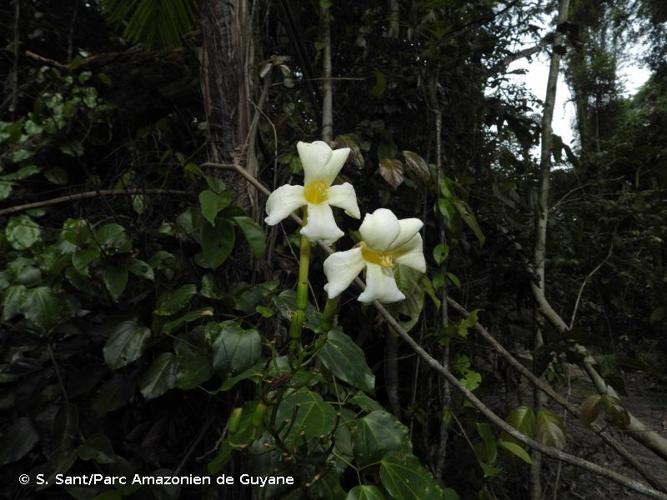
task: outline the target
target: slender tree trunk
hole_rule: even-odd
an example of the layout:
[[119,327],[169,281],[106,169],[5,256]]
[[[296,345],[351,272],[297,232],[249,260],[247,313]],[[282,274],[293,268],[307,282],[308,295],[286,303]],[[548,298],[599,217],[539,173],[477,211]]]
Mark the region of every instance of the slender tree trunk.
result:
[[323,61],[322,84],[323,94],[322,117],[322,137],[325,142],[331,143],[333,140],[333,98],[332,71],[332,64],[331,23],[331,17],[330,6],[323,4],[321,8],[321,18],[323,38]]
[[[208,128],[208,156],[211,163],[239,163],[254,176],[256,172],[256,163],[253,152],[249,155],[248,150],[251,116],[250,100],[253,77],[253,35],[249,0],[203,0],[200,7],[203,41],[200,58],[202,95]],[[256,197],[254,188],[236,174],[223,174],[224,179],[236,195],[236,204],[249,211],[256,209]]]
[[[537,206],[536,237],[533,263],[538,283],[541,293],[545,294],[545,269],[546,247],[549,201],[551,154],[553,138],[552,125],[561,57],[558,49],[562,36],[557,30],[554,39],[554,49],[551,56],[541,127],[541,148],[540,163],[541,181]],[[540,500],[542,496],[541,471],[541,454],[535,450],[532,455],[531,476],[531,500]],[[542,318],[536,312],[534,347],[534,360],[543,345],[542,328]],[[558,20],[559,25],[567,21],[570,0],[560,0]],[[534,396],[535,407],[538,411],[544,402],[544,394],[535,389]]]

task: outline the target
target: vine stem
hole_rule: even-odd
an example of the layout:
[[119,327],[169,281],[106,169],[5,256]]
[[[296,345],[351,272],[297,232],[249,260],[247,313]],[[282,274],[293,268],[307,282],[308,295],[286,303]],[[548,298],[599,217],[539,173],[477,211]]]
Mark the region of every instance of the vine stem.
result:
[[327,299],[323,312],[322,319],[322,328],[326,334],[333,326],[334,321],[337,311],[340,299],[340,294],[338,297],[331,299]]
[[[309,288],[308,284],[309,266],[311,250],[311,244],[305,236],[301,236],[300,245],[299,271],[296,292],[296,308],[291,320],[289,333],[290,339],[291,352],[296,352],[300,341],[305,314],[308,302],[308,296]],[[303,224],[305,225],[307,218],[307,209],[304,210]]]

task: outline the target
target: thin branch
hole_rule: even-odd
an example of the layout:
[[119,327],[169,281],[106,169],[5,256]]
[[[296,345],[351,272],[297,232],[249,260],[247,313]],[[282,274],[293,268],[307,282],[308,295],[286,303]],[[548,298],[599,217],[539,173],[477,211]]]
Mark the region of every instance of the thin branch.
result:
[[[579,410],[577,406],[571,403],[557,392],[546,382],[534,374],[499,343],[484,326],[477,322],[474,326],[475,330],[515,369],[531,383],[576,418],[579,419]],[[611,447],[623,458],[654,487],[662,491],[667,491],[660,481],[637,460],[633,454],[623,447],[621,443],[604,431],[596,424],[591,424],[591,429],[606,443]],[[448,301],[451,306],[462,315],[467,317],[470,313],[461,305],[449,296]]]
[[104,196],[119,196],[128,195],[151,194],[167,195],[171,194],[180,195],[187,195],[187,192],[178,190],[154,189],[133,189],[129,190],[103,190],[91,191],[58,197],[51,199],[11,207],[0,210],[0,216],[4,216],[32,209],[44,207],[79,200]]
[[667,495],[640,482],[618,473],[610,469],[569,454],[551,446],[547,446],[532,439],[518,431],[491,410],[468,389],[448,370],[419,345],[401,326],[383,305],[375,302],[375,306],[387,322],[416,353],[422,358],[427,365],[442,375],[479,411],[492,423],[518,441],[531,448],[543,454],[611,480],[632,490],[652,498],[667,500]]
[[613,241],[606,256],[585,278],[581,284],[573,310],[569,326],[570,331],[573,327],[578,309],[583,292],[586,285],[589,280],[607,261],[611,257],[613,250]]

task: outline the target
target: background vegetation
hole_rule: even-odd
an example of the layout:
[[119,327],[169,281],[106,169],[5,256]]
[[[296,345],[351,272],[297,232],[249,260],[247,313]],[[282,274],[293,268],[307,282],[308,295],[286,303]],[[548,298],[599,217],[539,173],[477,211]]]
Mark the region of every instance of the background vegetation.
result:
[[[439,0],[383,1],[105,0],[16,0],[0,5],[2,99],[0,103],[0,283],[2,310],[0,329],[0,474],[6,498],[399,498],[593,498],[636,495],[546,452],[564,450],[603,464],[658,491],[667,483],[664,418],[667,342],[667,35],[667,5],[660,0],[481,1]],[[313,250],[310,298],[300,364],[288,358],[287,323],[293,312],[298,257],[298,226],[290,221],[269,229],[262,224],[264,195],[248,177],[272,189],[301,175],[295,142],[322,138],[353,151],[341,176],[354,184],[362,211],[385,205],[401,217],[421,217],[429,270],[424,277],[401,270],[399,282],[409,300],[387,308],[399,324],[391,325],[386,314],[357,302],[354,288],[343,294],[336,328],[321,325],[324,250]],[[36,474],[287,474],[295,476],[298,488],[194,487],[23,487],[16,480],[23,473]],[[533,95],[507,72],[510,62],[540,53],[559,59],[576,107],[576,144],[551,135],[542,95]],[[635,95],[627,96],[618,72],[635,43],[652,76]],[[537,449],[492,423],[460,388],[471,391],[492,411],[545,449]],[[634,413],[624,398],[636,395],[663,408],[661,416]],[[613,459],[596,454],[603,446],[592,431],[603,429],[608,442],[630,447]],[[574,417],[532,390],[541,381],[566,400]],[[416,352],[401,331],[434,357],[442,371]],[[357,224],[338,221],[353,239]],[[489,344],[484,331],[508,350]]]

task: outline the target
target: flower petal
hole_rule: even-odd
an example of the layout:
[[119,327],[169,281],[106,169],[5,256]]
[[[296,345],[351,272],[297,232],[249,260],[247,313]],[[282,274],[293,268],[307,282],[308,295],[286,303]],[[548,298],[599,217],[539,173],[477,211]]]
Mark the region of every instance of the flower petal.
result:
[[324,272],[327,278],[327,283],[324,288],[330,299],[337,297],[341,293],[350,286],[352,282],[364,268],[365,262],[361,255],[361,248],[357,247],[350,250],[342,252],[337,252],[329,256],[323,263]]
[[364,303],[369,303],[376,301],[383,303],[387,303],[396,302],[405,299],[405,295],[399,290],[392,271],[384,268],[376,264],[366,263],[366,287],[364,291],[357,299]]
[[332,244],[345,234],[337,227],[331,207],[326,202],[318,204],[308,204],[308,209],[307,224],[301,229],[300,233],[311,241],[320,241],[326,244]]
[[350,148],[341,148],[332,151],[332,153],[325,167],[323,179],[330,185],[332,184],[347,160],[350,153]]
[[398,220],[391,210],[382,208],[376,210],[371,214],[366,214],[364,219],[359,229],[363,240],[367,246],[374,250],[381,251],[387,250],[395,239],[398,237],[401,228]]
[[424,273],[426,272],[426,264],[423,252],[423,244],[421,236],[418,232],[406,243],[401,247],[399,256],[394,259],[396,263],[412,268],[419,272]]
[[344,183],[344,184],[332,186],[328,189],[328,203],[333,206],[343,208],[348,216],[358,219],[360,218],[360,213],[354,188],[350,183]]
[[327,169],[326,167],[332,156],[332,150],[326,142],[322,141],[316,141],[311,143],[301,142],[297,142],[297,149],[303,167],[304,175],[304,184],[308,184],[312,181],[320,179],[326,179]]
[[419,219],[415,218],[408,218],[399,220],[400,231],[397,237],[391,244],[390,249],[398,249],[409,241],[420,231],[423,226],[423,222]]
[[304,197],[304,186],[283,185],[272,192],[266,202],[266,210],[267,216],[264,221],[269,225],[274,225],[286,218],[295,210],[302,206],[308,204]]

